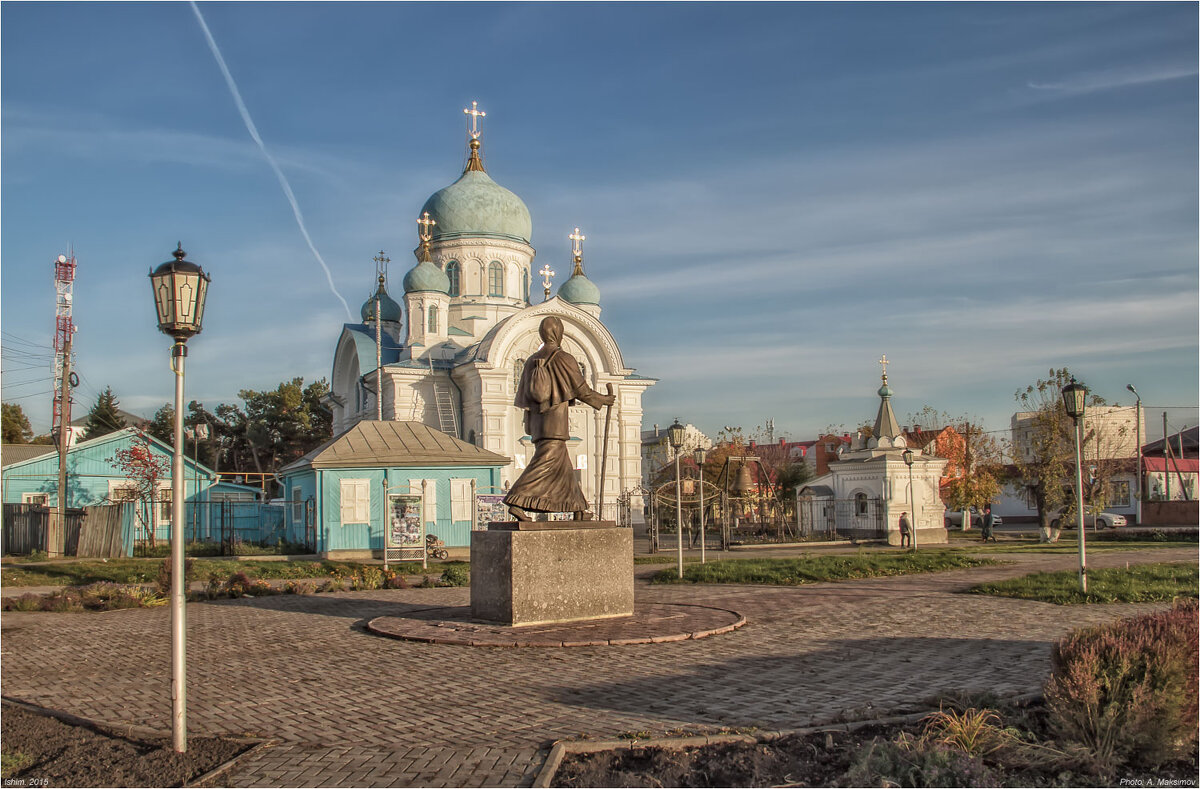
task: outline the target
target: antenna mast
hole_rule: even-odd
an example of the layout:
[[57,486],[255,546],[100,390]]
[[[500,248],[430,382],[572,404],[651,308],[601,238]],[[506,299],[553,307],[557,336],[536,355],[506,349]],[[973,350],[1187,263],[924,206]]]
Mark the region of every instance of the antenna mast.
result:
[[71,416],[71,391],[73,374],[71,370],[72,342],[75,329],[72,318],[73,291],[76,263],[72,249],[69,257],[60,254],[54,262],[56,299],[56,327],[54,341],[55,358],[54,363],[54,396],[51,432],[58,444],[59,460],[56,516],[48,523],[47,538],[47,553],[52,557],[63,556],[65,547],[65,525],[67,505],[66,461],[71,435],[69,427]]

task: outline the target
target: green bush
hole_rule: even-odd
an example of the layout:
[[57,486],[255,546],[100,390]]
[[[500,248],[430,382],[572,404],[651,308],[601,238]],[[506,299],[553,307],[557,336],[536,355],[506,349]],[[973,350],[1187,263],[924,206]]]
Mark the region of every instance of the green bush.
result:
[[469,586],[470,582],[470,576],[469,569],[464,566],[459,565],[447,567],[443,570],[441,578],[442,585],[447,586]]
[[[169,557],[163,560],[160,564],[156,582],[158,589],[161,594],[167,595],[171,593],[172,571],[172,559]],[[185,558],[184,565],[185,591],[188,581],[194,580],[195,576],[192,560]]]
[[302,581],[293,580],[285,582],[284,591],[286,594],[307,595],[315,594],[317,591],[317,586],[315,582],[311,581]]
[[1052,674],[1044,689],[1054,729],[1065,740],[1087,746],[1100,769],[1109,773],[1123,766],[1152,768],[1171,760],[1190,756],[1197,744],[1198,683],[1195,658],[1199,649],[1197,600],[1181,600],[1170,610],[1121,620],[1105,625],[1076,631],[1057,643],[1052,652]]
[[923,787],[1000,787],[999,776],[977,756],[973,756],[943,744],[901,735],[897,740],[875,740],[862,752],[846,774],[846,786]]

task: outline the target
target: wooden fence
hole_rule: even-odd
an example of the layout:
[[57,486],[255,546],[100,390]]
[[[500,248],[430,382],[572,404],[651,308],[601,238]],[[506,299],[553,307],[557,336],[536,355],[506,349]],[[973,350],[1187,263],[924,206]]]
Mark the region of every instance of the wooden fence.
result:
[[[127,556],[124,505],[110,505],[68,510],[66,519],[64,555],[83,557],[114,558]],[[57,517],[57,511],[34,505],[3,504],[3,553],[10,555],[28,555],[35,550],[47,551],[47,533],[51,518]]]

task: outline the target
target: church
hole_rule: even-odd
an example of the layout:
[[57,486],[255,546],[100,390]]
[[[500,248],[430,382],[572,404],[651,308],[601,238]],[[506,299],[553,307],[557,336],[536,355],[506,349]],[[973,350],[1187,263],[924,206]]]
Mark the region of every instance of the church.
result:
[[523,412],[514,405],[516,386],[526,358],[540,347],[538,327],[545,316],[556,315],[565,325],[564,349],[577,359],[586,382],[596,391],[616,394],[609,431],[603,508],[598,505],[606,413],[581,404],[571,407],[569,448],[582,489],[598,518],[615,518],[619,494],[640,486],[642,396],[656,382],[626,366],[619,344],[601,320],[601,290],[584,274],[583,236],[578,229],[562,238],[571,242],[570,275],[552,296],[552,263],[535,270],[531,214],[522,199],[493,180],[484,165],[480,119],[485,115],[473,102],[468,115],[468,158],[459,179],[430,195],[417,216],[416,264],[402,277],[402,304],[390,295],[380,253],[375,294],[361,306],[361,323],[346,323],[336,344],[329,397],[335,437],[367,419],[421,423],[475,447],[507,458],[497,490],[478,492],[498,495],[516,480],[535,450],[523,427]]

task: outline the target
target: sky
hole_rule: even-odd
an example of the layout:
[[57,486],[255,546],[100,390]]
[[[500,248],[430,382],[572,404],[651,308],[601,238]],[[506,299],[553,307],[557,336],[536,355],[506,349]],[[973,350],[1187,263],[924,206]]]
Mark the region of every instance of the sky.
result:
[[457,179],[467,153],[465,109],[474,99],[484,111],[483,151],[490,176],[522,198],[531,211],[536,262],[569,274],[571,229],[585,233],[585,265],[628,367],[660,380],[644,397],[644,427],[680,419],[714,435],[726,425],[752,432],[772,419],[776,438],[811,439],[826,428],[873,422],[883,353],[900,422],[927,406],[1007,431],[1018,390],[1065,366],[1108,401],[1129,405],[1131,382],[1143,397],[1150,440],[1160,435],[1163,409],[1173,431],[1197,423],[1200,293],[1198,273],[1198,13],[1196,3],[841,4],[799,3],[4,3],[0,7],[0,312],[3,400],[20,404],[39,433],[50,428],[55,256],[75,252],[75,414],[83,414],[109,385],[125,410],[149,416],[173,397],[168,338],[157,332],[147,274],[181,245],[212,277],[203,333],[190,341],[185,396],[212,406],[293,378],[328,378],[340,327],[372,292],[376,253],[387,252],[394,295],[417,243],[415,220],[427,196]]

